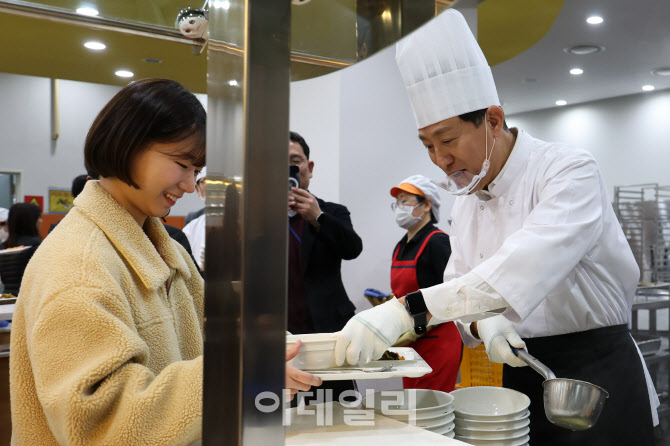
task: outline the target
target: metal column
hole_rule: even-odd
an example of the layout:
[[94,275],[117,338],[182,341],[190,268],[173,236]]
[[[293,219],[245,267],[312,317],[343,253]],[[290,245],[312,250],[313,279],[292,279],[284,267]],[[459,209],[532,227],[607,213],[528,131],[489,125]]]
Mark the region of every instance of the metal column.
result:
[[[207,220],[203,445],[284,445],[281,404],[274,410],[270,410],[284,387],[287,277],[287,200],[289,105],[289,55],[290,2],[271,0],[231,0],[225,8],[210,7],[210,37],[208,55]],[[258,400],[265,391],[269,398]]]
[[435,16],[435,0],[357,0],[357,60],[361,60],[366,58],[394,43],[401,38],[409,34],[424,23]]

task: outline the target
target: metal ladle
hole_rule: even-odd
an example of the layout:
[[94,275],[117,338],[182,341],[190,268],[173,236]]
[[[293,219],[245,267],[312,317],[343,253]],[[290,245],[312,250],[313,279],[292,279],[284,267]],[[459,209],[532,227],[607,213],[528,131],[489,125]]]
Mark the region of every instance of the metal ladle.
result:
[[545,365],[531,355],[525,350],[511,347],[514,354],[545,378],[543,385],[544,407],[546,416],[550,422],[560,427],[575,431],[587,430],[596,424],[605,402],[609,395],[606,390],[596,385],[583,381],[571,379],[559,378]]

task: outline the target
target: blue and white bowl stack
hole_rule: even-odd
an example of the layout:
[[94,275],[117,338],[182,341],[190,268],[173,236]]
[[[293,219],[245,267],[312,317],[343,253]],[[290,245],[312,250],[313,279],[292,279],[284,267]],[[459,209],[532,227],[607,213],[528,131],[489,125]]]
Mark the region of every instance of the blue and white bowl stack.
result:
[[524,394],[514,390],[497,387],[491,387],[481,386],[458,389],[450,393],[454,397],[455,431],[455,439],[477,446],[521,446],[528,445],[530,429],[529,411],[530,399]]

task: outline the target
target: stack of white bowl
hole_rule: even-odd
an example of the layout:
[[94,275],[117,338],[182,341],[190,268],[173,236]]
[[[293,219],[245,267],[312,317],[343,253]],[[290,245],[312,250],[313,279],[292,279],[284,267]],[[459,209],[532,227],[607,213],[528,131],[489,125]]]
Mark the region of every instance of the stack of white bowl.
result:
[[422,389],[404,389],[406,390],[387,391],[377,392],[364,398],[362,402],[364,408],[373,409],[378,413],[385,416],[408,424],[412,424],[435,433],[449,437],[454,439],[454,398],[448,393],[434,390]]
[[483,386],[458,389],[450,393],[454,398],[455,430],[455,439],[474,445],[483,446],[519,446],[528,445],[530,429],[529,410],[530,400],[526,395],[514,390],[497,387],[487,387]]

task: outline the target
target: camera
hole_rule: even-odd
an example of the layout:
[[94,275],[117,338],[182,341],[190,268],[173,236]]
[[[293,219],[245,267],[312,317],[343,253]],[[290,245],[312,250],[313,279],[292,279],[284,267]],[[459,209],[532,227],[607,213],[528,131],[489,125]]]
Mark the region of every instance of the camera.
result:
[[204,39],[202,40],[207,40],[208,36],[208,13],[206,10],[190,8],[181,10],[177,17],[175,25],[185,37],[195,40]]
[[[290,165],[289,168],[289,182],[288,180],[289,192],[290,192],[292,187],[300,188],[300,174],[298,166]],[[289,217],[293,217],[293,216],[297,215],[297,212],[289,208],[288,213]]]
[[290,165],[289,168],[289,192],[292,187],[300,188],[300,175],[299,168],[298,166]]

